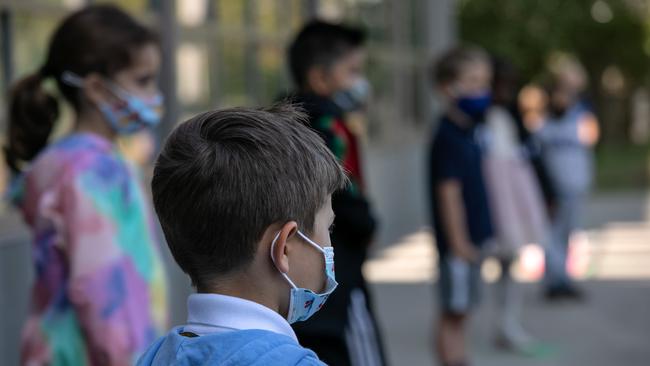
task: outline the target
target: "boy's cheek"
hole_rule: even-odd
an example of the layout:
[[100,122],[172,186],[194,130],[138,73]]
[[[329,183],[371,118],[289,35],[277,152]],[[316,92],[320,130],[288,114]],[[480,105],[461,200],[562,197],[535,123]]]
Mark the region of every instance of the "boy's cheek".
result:
[[343,92],[349,90],[353,87],[355,82],[360,76],[356,73],[352,72],[344,67],[340,66],[335,68],[331,71],[333,71],[332,79],[334,82],[334,89],[338,92]]
[[327,278],[325,274],[324,273],[324,269],[318,276],[318,280],[317,284],[319,284],[314,288],[319,292],[317,293],[321,293],[325,291],[327,286]]
[[345,76],[340,76],[336,81],[334,88],[335,89],[335,93],[347,91],[351,89],[354,81]]

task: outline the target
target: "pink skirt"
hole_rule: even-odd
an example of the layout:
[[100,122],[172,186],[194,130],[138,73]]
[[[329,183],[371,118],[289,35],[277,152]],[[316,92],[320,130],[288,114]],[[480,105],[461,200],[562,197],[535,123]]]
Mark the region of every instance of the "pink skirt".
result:
[[531,165],[525,159],[488,157],[483,161],[483,167],[490,208],[495,231],[494,253],[498,255],[510,256],[515,255],[521,246],[532,243],[544,246],[547,240],[549,223],[540,188]]

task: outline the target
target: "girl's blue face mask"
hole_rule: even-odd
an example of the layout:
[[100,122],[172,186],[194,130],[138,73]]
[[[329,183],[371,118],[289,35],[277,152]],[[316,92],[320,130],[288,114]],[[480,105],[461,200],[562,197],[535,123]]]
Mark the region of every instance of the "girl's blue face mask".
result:
[[[114,84],[111,83],[107,86],[120,101],[114,105],[106,102],[99,104],[99,108],[104,117],[115,132],[122,135],[126,135],[134,133],[146,128],[153,128],[159,124],[162,116],[163,96],[159,93],[150,98],[144,99],[131,94]],[[62,74],[62,79],[66,84],[80,88],[83,87],[83,81],[79,76],[71,72],[67,71]]]
[[[327,278],[327,284],[324,292],[320,294],[315,293],[309,289],[297,287],[293,281],[284,273],[280,272],[291,286],[289,309],[287,316],[287,321],[291,324],[300,321],[306,320],[320,310],[329,296],[336,288],[339,285],[335,279],[334,248],[330,246],[324,248],[314,242],[298,230],[298,235],[308,243],[323,253],[325,262],[325,266],[324,270]],[[280,234],[279,232],[274,239],[271,246],[271,259],[275,262],[273,255],[275,244]]]

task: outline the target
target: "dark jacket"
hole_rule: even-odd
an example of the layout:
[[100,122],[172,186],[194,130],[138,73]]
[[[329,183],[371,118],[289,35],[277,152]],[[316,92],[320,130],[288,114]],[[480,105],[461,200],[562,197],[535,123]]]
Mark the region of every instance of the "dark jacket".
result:
[[335,215],[334,227],[331,237],[335,250],[336,276],[339,286],[329,298],[324,307],[307,322],[297,323],[294,327],[298,333],[327,334],[337,335],[342,332],[347,322],[347,309],[352,289],[357,288],[365,289],[365,281],[362,274],[362,267],[367,255],[367,249],[373,238],[376,227],[376,221],[364,192],[363,178],[360,160],[357,138],[353,135],[345,124],[343,111],[330,99],[311,94],[296,94],[291,97],[292,101],[302,106],[308,115],[310,125],[324,140],[326,144],[343,165],[348,172],[351,183],[347,188],[333,193],[332,204]]

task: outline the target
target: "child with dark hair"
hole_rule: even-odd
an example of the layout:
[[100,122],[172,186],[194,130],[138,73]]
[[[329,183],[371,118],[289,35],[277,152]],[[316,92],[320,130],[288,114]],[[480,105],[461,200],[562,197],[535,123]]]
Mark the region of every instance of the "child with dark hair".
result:
[[481,249],[492,236],[492,227],[482,167],[483,153],[477,135],[477,126],[485,121],[485,115],[491,102],[490,85],[492,73],[489,58],[480,48],[456,48],[445,53],[433,67],[434,85],[445,99],[446,105],[444,113],[433,139],[430,152],[429,181],[434,230],[439,256],[440,319],[437,325],[436,349],[442,365],[459,366],[468,364],[465,346],[465,337],[467,318],[478,302],[480,280]]
[[[114,144],[118,136],[132,133],[157,124],[160,119],[162,101],[156,80],[160,65],[160,51],[155,34],[114,6],[99,5],[85,8],[70,15],[56,29],[51,39],[45,63],[39,70],[17,82],[10,90],[7,144],[4,148],[7,164],[16,175],[11,194],[33,234],[33,255],[36,272],[29,317],[22,336],[21,363],[28,365],[131,365],[149,343],[166,328],[167,314],[164,268],[160,257],[153,215],[136,173],[125,161]],[[44,80],[54,79],[60,93],[75,111],[74,131],[46,147],[59,113],[59,101],[43,88]]]
[[332,196],[332,206],[336,216],[332,239],[339,263],[343,263],[339,270],[340,287],[330,300],[329,306],[308,322],[294,327],[302,344],[314,349],[325,362],[334,365],[384,365],[385,361],[377,324],[371,309],[371,303],[362,268],[376,229],[376,222],[365,191],[358,137],[352,131],[344,113],[353,108],[359,96],[359,92],[368,89],[363,74],[365,34],[359,29],[315,20],[305,25],[288,48],[289,67],[296,89],[292,99],[304,107],[309,117],[310,126],[318,133],[349,173],[351,184],[344,189],[339,190]]
[[330,243],[330,230],[334,217],[331,205],[331,194],[348,183],[344,171],[316,133],[305,126],[305,116],[294,108],[284,106],[265,110],[238,108],[202,113],[181,124],[169,137],[156,163],[152,185],[154,204],[172,255],[183,271],[189,275],[198,293],[190,295],[188,302],[188,323],[174,329],[154,344],[140,360],[139,365],[199,364],[204,365],[324,365],[312,351],[301,347],[290,324],[306,320],[319,311],[337,285],[334,274],[334,251]]
[[492,105],[487,112],[484,131],[486,140],[484,171],[491,212],[495,230],[495,239],[493,247],[486,249],[499,260],[501,267],[501,276],[497,287],[499,315],[496,319],[497,346],[516,352],[528,353],[534,351],[535,341],[521,326],[520,319],[523,303],[523,295],[520,285],[514,281],[511,271],[512,265],[517,258],[520,248],[527,244],[534,243],[546,248],[549,240],[549,224],[542,193],[532,162],[535,151],[520,138],[525,136],[517,101],[520,85],[518,74],[514,66],[505,60],[495,59],[493,63],[494,76],[492,83]]

